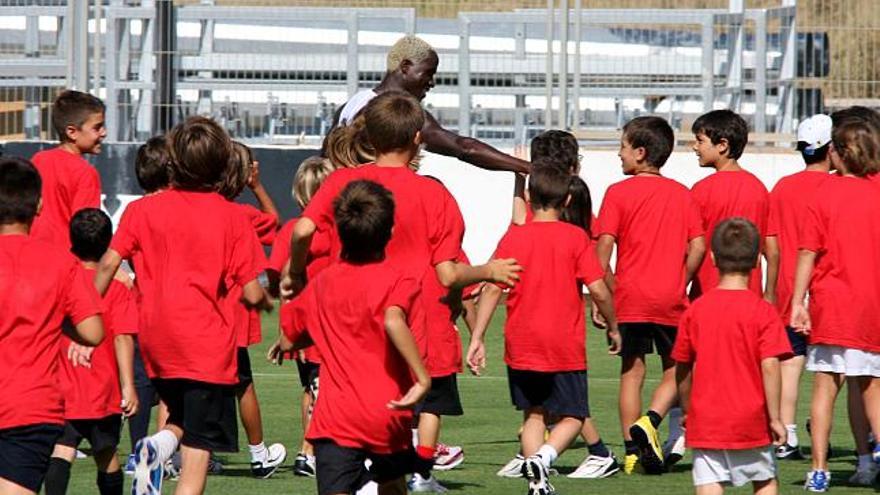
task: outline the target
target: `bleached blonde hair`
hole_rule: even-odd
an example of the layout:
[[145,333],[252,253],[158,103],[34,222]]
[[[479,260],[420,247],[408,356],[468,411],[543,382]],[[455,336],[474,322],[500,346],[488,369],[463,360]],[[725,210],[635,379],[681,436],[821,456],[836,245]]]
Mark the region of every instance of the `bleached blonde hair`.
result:
[[295,175],[293,184],[292,193],[295,200],[302,209],[306,207],[317,190],[330,173],[334,170],[334,166],[328,159],[317,156],[312,156],[305,159],[300,165]]
[[409,60],[415,64],[419,63],[430,57],[431,53],[435,51],[433,47],[425,41],[414,35],[406,35],[397,41],[391,48],[387,56],[387,70],[390,72],[396,70],[403,60]]

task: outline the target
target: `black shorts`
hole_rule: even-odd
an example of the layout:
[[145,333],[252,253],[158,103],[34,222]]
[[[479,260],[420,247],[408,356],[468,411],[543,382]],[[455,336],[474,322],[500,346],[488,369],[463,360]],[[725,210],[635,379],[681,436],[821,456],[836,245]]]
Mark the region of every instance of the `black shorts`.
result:
[[238,452],[236,400],[236,386],[215,384],[184,379],[166,379],[156,378],[153,382],[160,397],[167,404],[169,415],[168,422],[181,428],[184,432],[181,444],[190,447],[206,450],[224,452]]
[[10,481],[34,492],[39,492],[44,479],[55,444],[63,429],[62,425],[42,424],[37,424],[0,430],[0,478]]
[[432,377],[431,388],[421,403],[418,404],[415,410],[415,414],[428,413],[440,416],[461,416],[463,412],[457,384],[457,374],[453,373],[442,377]]
[[[343,493],[354,493],[369,482],[373,481],[380,484],[395,480],[413,472],[417,462],[415,451],[411,449],[393,454],[375,454],[361,449],[342,447],[329,440],[318,440],[313,442],[316,459],[316,475],[319,495]],[[364,464],[365,459],[370,459],[371,464],[368,469]]]
[[792,327],[786,327],[786,331],[792,350],[794,356],[806,356],[807,352],[807,337],[804,335],[795,331]]
[[587,371],[540,372],[534,371],[518,370],[508,367],[509,388],[512,402],[517,410],[525,410],[537,407],[541,408],[547,413],[558,416],[585,418],[590,416],[588,401],[587,380]]
[[309,361],[305,361],[297,359],[296,362],[301,385],[305,389],[309,389],[315,386],[317,382],[320,366],[320,365]]
[[664,358],[670,355],[674,346],[677,333],[677,327],[652,323],[619,323],[619,330],[622,338],[621,357],[640,356],[653,353],[656,348],[656,353]]
[[247,347],[239,347],[237,351],[237,363],[238,385],[239,390],[244,390],[249,385],[253,383],[253,376],[249,353]]
[[116,449],[120,441],[121,423],[121,415],[117,414],[98,419],[69,420],[65,422],[63,433],[56,443],[73,448],[78,448],[83,439],[88,441],[94,452],[101,452],[111,448]]

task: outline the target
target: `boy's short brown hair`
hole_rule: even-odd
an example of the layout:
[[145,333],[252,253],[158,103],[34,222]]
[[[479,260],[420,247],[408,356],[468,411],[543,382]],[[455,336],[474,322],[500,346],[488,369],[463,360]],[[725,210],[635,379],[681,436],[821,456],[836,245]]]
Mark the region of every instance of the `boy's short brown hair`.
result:
[[375,160],[375,151],[367,138],[363,113],[361,113],[347,125],[337,125],[326,138],[324,151],[325,155],[332,163],[335,168],[354,167],[365,163],[369,163]]
[[394,151],[411,149],[414,145],[415,136],[423,127],[425,123],[424,111],[418,101],[407,93],[396,91],[390,91],[373,98],[364,109],[365,129],[369,141],[376,153],[386,153]]
[[645,148],[645,161],[654,167],[660,168],[665,164],[672,152],[674,145],[674,133],[671,127],[665,119],[654,116],[643,116],[632,119],[623,126],[623,139],[633,148]]
[[868,120],[846,118],[836,121],[832,130],[832,141],[834,149],[844,163],[848,172],[856,176],[861,177],[876,173],[880,164],[880,143],[877,139],[879,130]]
[[17,157],[0,157],[0,225],[19,223],[24,224],[30,224],[36,215],[41,196],[41,178],[37,170],[28,160]]
[[226,199],[233,200],[239,196],[246,187],[253,169],[254,158],[252,150],[247,146],[237,141],[232,141],[232,150],[228,166],[218,190]]
[[52,106],[52,124],[55,131],[58,135],[60,141],[67,141],[66,128],[69,126],[80,128],[91,115],[105,113],[105,105],[100,99],[90,94],[74,90],[65,90],[58,95],[55,99]]
[[383,259],[385,248],[391,237],[394,223],[395,204],[392,193],[380,184],[365,180],[357,180],[349,183],[340,193],[333,203],[334,217],[342,247],[340,257],[344,260],[355,263],[365,263]]
[[571,174],[549,164],[543,164],[539,166],[533,166],[529,179],[528,187],[530,204],[533,209],[563,209],[568,198],[573,178]]
[[570,173],[576,172],[579,166],[579,147],[578,142],[574,135],[569,132],[560,130],[547,130],[534,137],[530,144],[530,160],[533,162],[541,162],[547,164],[551,164],[564,170]]
[[169,178],[170,156],[166,138],[161,135],[150,138],[138,148],[135,164],[135,172],[138,183],[145,193],[151,193],[166,187],[169,185]]
[[232,151],[231,141],[225,130],[214,121],[205,117],[195,116],[174,127],[168,134],[169,149],[172,162],[170,177],[171,182],[175,187],[185,190],[209,191],[217,189],[227,169]]
[[740,115],[728,109],[721,109],[708,112],[700,116],[693,124],[692,131],[694,135],[703,134],[716,146],[723,139],[727,140],[729,149],[728,158],[739,159],[742,155],[748,140],[748,124]]
[[711,241],[711,247],[717,269],[722,274],[748,274],[756,267],[760,248],[760,237],[756,226],[745,218],[733,217],[722,221],[714,230]]

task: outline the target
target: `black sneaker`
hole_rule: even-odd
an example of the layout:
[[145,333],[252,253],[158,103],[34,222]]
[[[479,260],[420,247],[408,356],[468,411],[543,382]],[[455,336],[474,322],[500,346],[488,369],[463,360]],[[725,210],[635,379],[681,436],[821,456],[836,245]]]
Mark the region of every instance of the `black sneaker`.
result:
[[272,476],[282,464],[286,457],[286,449],[281,443],[276,443],[271,445],[267,448],[268,452],[266,459],[262,461],[251,462],[251,470],[254,477],[266,479]]
[[528,495],[556,495],[555,489],[549,481],[549,471],[544,465],[539,456],[534,455],[525,459],[522,468],[522,476],[527,479],[529,483]]
[[294,461],[293,468],[294,474],[298,476],[313,477],[316,475],[315,460],[315,456],[309,456],[301,452],[296,457]]
[[780,446],[775,449],[775,455],[777,459],[782,460],[800,460],[804,459],[804,457],[800,450],[798,446],[792,446],[787,443],[781,446]]

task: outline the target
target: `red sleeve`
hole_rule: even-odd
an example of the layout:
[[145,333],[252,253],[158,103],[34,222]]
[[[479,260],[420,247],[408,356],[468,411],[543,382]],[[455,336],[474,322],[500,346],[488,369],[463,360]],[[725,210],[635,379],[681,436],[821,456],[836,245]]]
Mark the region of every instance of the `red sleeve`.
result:
[[64,313],[70,318],[71,322],[75,325],[92,316],[101,314],[103,306],[92,279],[88,277],[86,271],[71,257],[68,274],[65,278],[65,285],[62,289],[63,305]]
[[71,201],[71,211],[75,213],[81,209],[86,208],[99,208],[101,192],[100,178],[97,170],[90,166],[86,166],[83,173],[77,178]]
[[294,300],[286,303],[282,305],[279,311],[280,323],[280,328],[284,336],[292,342],[296,342],[299,337],[305,330],[307,326],[307,306],[304,301],[311,291],[307,286],[303,293]]
[[403,277],[396,281],[391,288],[385,304],[386,309],[392,307],[400,307],[407,315],[411,314],[412,305],[418,294],[420,289],[420,283],[413,278]]
[[605,234],[614,236],[615,238],[619,237],[620,224],[622,220],[622,209],[616,194],[616,190],[612,185],[607,191],[601,207],[596,227],[594,231],[597,237]]
[[323,230],[330,231],[334,228],[333,207],[333,202],[338,195],[347,183],[346,169],[341,169],[331,173],[318,189],[305,209],[301,216],[309,219],[314,222],[318,230]]
[[577,261],[576,275],[578,279],[589,285],[603,278],[605,273],[598,260],[597,255],[588,237],[584,233],[582,243],[579,249]]
[[264,270],[268,263],[258,239],[246,218],[242,215],[234,215],[235,229],[233,244],[227,272],[234,283],[242,287],[258,277],[259,273]]
[[671,357],[675,361],[683,363],[691,363],[695,360],[696,352],[692,344],[692,338],[691,334],[693,330],[693,324],[692,315],[690,310],[686,310],[681,319],[679,324],[674,346]]
[[688,228],[688,239],[689,241],[706,234],[702,218],[697,204],[691,196],[689,203]]
[[776,357],[781,359],[792,355],[792,348],[781,319],[775,308],[768,304],[763,304],[762,323],[758,340],[759,351],[761,359]]
[[819,196],[814,196],[814,198],[808,203],[803,221],[800,225],[799,231],[798,248],[815,252],[819,252],[824,250],[826,240],[825,237],[827,227],[823,221],[820,209],[821,207]]
[[110,288],[105,298],[107,312],[105,322],[109,322],[108,335],[138,334],[138,314],[135,301],[134,293],[122,284],[115,280],[111,282]]
[[273,270],[280,273],[290,257],[290,246],[293,229],[296,221],[295,219],[290,221],[283,227],[274,240],[271,251],[268,264],[269,269]]
[[444,187],[440,186],[443,196],[439,203],[441,210],[437,212],[441,221],[433,222],[429,218],[428,220],[434,226],[430,241],[432,249],[432,266],[443,262],[457,259],[460,253],[465,227],[463,218],[457,203],[450,193]]
[[121,217],[118,228],[111,241],[110,248],[117,252],[123,259],[129,259],[133,252],[139,249],[137,236],[140,228],[140,218],[137,201],[128,205],[124,211]]
[[243,206],[259,239],[261,245],[272,245],[276,237],[278,224],[278,217],[272,214],[266,213],[251,205],[246,204],[241,206]]

